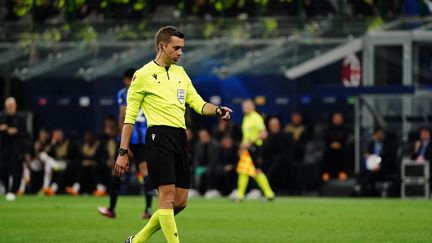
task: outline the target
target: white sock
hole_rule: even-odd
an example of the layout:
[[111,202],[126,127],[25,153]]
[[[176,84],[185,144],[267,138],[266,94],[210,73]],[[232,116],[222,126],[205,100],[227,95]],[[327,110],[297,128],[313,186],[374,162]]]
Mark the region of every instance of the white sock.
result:
[[51,182],[52,178],[52,168],[50,164],[49,163],[45,163],[44,170],[43,189],[44,188],[48,188]]
[[79,192],[80,188],[80,184],[76,182],[75,182],[72,187],[72,188],[75,192]]
[[57,192],[58,188],[58,184],[57,183],[53,183],[51,186],[51,189],[55,192]]
[[106,187],[105,186],[101,184],[97,184],[96,189],[97,191],[101,191],[105,192],[106,191]]
[[20,184],[18,191],[20,192],[24,192],[25,191],[26,183],[24,178],[22,178]]
[[25,191],[26,183],[27,180],[30,180],[30,171],[27,165],[25,163],[23,166],[23,174],[19,188],[20,193]]

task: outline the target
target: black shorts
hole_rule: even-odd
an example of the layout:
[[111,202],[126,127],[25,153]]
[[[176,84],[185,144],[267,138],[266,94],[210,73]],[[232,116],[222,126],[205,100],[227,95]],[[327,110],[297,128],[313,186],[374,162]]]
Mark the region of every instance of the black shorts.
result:
[[[133,154],[133,160],[137,173],[140,169],[139,168],[139,164],[146,161],[145,148],[145,144],[131,144],[129,147],[131,151]],[[130,164],[132,164],[131,162]]]
[[186,134],[184,129],[165,126],[153,126],[148,128],[146,135],[146,153],[148,173],[153,186],[155,187],[163,185],[175,184],[176,187],[187,189],[190,189],[190,170],[189,163],[187,159],[186,148]]

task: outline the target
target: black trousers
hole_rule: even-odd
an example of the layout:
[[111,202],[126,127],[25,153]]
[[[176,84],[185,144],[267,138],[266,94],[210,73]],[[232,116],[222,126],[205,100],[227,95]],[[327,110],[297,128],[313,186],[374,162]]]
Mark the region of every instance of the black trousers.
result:
[[[21,180],[23,167],[22,164],[22,156],[18,153],[13,150],[4,150],[0,155],[0,179],[4,186],[6,192],[16,193],[19,188]],[[10,176],[12,176],[12,185],[10,185],[9,180]]]
[[223,172],[217,173],[216,177],[217,179],[217,183],[216,188],[225,196],[230,194],[233,190],[237,188],[237,174],[235,171],[235,169],[232,170],[228,172]]
[[324,157],[323,172],[327,172],[329,173],[331,178],[337,178],[340,171],[341,172],[342,171],[347,172],[347,165],[345,153],[345,149],[336,150],[328,148],[325,152]]
[[76,162],[70,161],[67,164],[66,169],[63,171],[53,171],[53,177],[52,181],[53,183],[57,183],[59,188],[59,193],[63,193],[66,186],[67,187],[71,187],[76,182],[78,182],[79,173],[79,169],[80,169]]
[[79,175],[79,179],[81,186],[81,192],[91,194],[95,191],[96,187],[97,179],[97,167],[95,166],[81,166],[80,174]]

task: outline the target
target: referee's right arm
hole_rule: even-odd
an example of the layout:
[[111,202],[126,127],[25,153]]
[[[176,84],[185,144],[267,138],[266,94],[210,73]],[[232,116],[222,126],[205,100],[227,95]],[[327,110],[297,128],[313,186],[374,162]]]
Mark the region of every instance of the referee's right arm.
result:
[[[134,125],[144,96],[144,92],[141,87],[144,80],[140,80],[137,73],[135,73],[128,91],[127,100],[127,104],[125,118],[123,127],[121,135],[120,148],[128,151],[131,137],[134,129]],[[129,159],[127,153],[124,155],[119,154],[114,168],[115,173],[120,176],[123,176],[127,170],[129,166]]]

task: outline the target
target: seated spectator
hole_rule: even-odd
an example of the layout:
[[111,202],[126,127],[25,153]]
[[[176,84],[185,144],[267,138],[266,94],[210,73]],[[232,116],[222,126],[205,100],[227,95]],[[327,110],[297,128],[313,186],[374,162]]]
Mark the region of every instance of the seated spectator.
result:
[[267,122],[268,129],[269,133],[264,145],[263,157],[264,161],[263,165],[263,169],[266,173],[269,179],[269,181],[273,189],[277,191],[284,191],[287,187],[287,177],[289,168],[291,147],[291,143],[292,139],[290,133],[283,133],[281,128],[281,124],[279,118],[275,117],[270,117]]
[[82,193],[91,194],[96,193],[97,173],[97,168],[99,164],[102,159],[101,148],[101,144],[99,140],[95,136],[92,132],[88,131],[84,133],[84,141],[80,149],[81,162],[80,167],[79,180],[81,191]]
[[198,140],[195,146],[193,160],[193,167],[195,187],[199,192],[202,196],[206,193],[215,193],[211,190],[215,190],[214,171],[219,159],[219,146],[217,142],[211,138],[207,130],[205,129],[200,129],[198,133]]
[[290,134],[292,138],[292,157],[291,155],[292,160],[298,162],[303,161],[305,148],[306,144],[310,137],[308,128],[304,122],[304,117],[302,113],[296,111],[291,114],[291,123],[287,124],[284,129],[284,132]]
[[220,119],[221,120],[218,120],[217,126],[214,127],[212,131],[212,137],[218,141],[221,141],[222,137],[227,136],[225,135],[230,135],[234,142],[239,142],[241,139],[241,131],[240,129],[233,121]]
[[356,195],[365,195],[369,196],[376,195],[377,191],[375,187],[375,183],[384,179],[386,175],[388,175],[393,172],[392,168],[396,163],[396,156],[397,146],[394,140],[390,137],[386,136],[385,130],[381,127],[375,129],[372,139],[369,142],[366,148],[364,155],[364,159],[365,163],[359,176],[357,182],[356,186],[354,188]]
[[431,133],[429,128],[425,127],[424,127],[420,129],[419,134],[419,139],[415,142],[413,154],[412,155],[412,159],[417,161],[420,162],[427,161],[432,162],[432,145],[430,142]]
[[342,114],[337,112],[332,115],[331,119],[331,123],[329,127],[326,132],[325,138],[326,144],[324,155],[323,166],[323,172],[322,177],[323,181],[327,181],[331,178],[338,178],[341,180],[347,179],[347,175],[346,172],[348,167],[346,155],[347,151],[346,144],[348,136],[348,132],[344,124],[344,118]]
[[108,187],[110,187],[110,180],[113,166],[116,160],[118,147],[117,140],[117,123],[116,119],[112,116],[106,116],[104,120],[104,128],[103,133],[100,138],[101,145],[101,161],[98,166],[97,181],[97,185],[96,192],[93,194],[96,196],[101,196],[105,195]]
[[[431,168],[432,160],[432,144],[430,140],[431,138],[431,132],[429,128],[428,127],[424,127],[420,129],[419,135],[419,139],[415,142],[414,149],[412,156],[412,159],[417,161],[419,163],[423,163],[421,162],[428,161],[429,163],[429,173],[431,176],[432,170],[432,166]],[[432,180],[430,180],[430,188],[432,188]]]
[[66,192],[72,195],[77,195],[79,191],[80,187],[77,181],[77,177],[78,167],[76,161],[76,157],[78,154],[72,142],[65,138],[64,133],[62,129],[55,129],[52,133],[51,149],[49,154],[41,153],[40,158],[45,161],[45,172],[44,185],[49,185],[43,189],[46,195],[55,195],[60,189],[61,191],[64,187]]
[[219,162],[216,168],[217,178],[217,188],[223,195],[227,195],[231,193],[236,187],[237,180],[236,165],[239,159],[238,154],[238,145],[234,141],[228,133],[227,135],[223,136],[220,143],[220,153]]
[[[25,156],[25,160],[23,177],[21,184],[20,189],[18,194],[24,194],[26,190],[26,184],[30,184],[31,190],[29,191],[38,191],[44,189],[39,186],[39,189],[36,182],[38,174],[44,176],[44,163],[45,163],[43,159],[40,158],[42,153],[48,154],[51,148],[50,138],[50,134],[48,130],[44,128],[40,128],[37,140],[34,142],[32,147],[29,152]],[[47,186],[46,184],[41,186]]]

